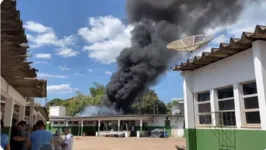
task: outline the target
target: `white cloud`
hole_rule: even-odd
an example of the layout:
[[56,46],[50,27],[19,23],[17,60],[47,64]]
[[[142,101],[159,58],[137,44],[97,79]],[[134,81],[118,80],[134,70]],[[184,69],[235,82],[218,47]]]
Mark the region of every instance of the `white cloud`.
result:
[[225,43],[229,41],[228,35],[227,37],[225,34],[222,34],[218,36],[214,38],[215,39],[211,42],[217,45],[221,43]]
[[52,31],[52,28],[44,26],[41,24],[37,22],[31,21],[27,21],[25,25],[24,26],[25,28],[31,31],[39,33],[49,32]]
[[30,47],[33,48],[38,48],[44,46],[55,46],[58,51],[57,52],[59,56],[65,57],[69,57],[76,56],[79,52],[73,50],[73,49],[70,47],[75,45],[75,38],[73,35],[65,36],[61,38],[58,37],[55,33],[52,27],[47,27],[37,22],[31,21],[27,21],[25,25],[23,26],[28,30],[34,32],[34,34],[27,34],[27,37],[30,42]]
[[34,61],[35,64],[47,64],[49,62],[43,61]]
[[108,71],[106,71],[105,74],[110,75],[112,75],[112,72]]
[[72,69],[66,66],[59,66],[59,69],[62,71],[68,71]]
[[75,56],[79,54],[79,52],[74,50],[70,48],[60,48],[56,50],[57,55],[64,57],[71,57]]
[[89,72],[93,72],[93,70],[89,68],[86,70]]
[[37,73],[37,76],[40,78],[69,78],[67,76],[61,75],[55,75],[44,73]]
[[115,62],[117,56],[119,55],[123,48],[128,47],[131,45],[130,38],[131,37],[130,32],[133,28],[133,26],[129,25],[124,25],[120,19],[110,16],[104,16],[102,17],[95,18],[93,17],[89,18],[89,27],[84,27],[79,29],[78,34],[82,37],[87,41],[89,45],[83,47],[83,50],[89,52],[89,57],[96,60],[100,61],[102,63],[110,63]]
[[59,85],[51,85],[47,86],[47,91],[53,93],[70,93],[75,91],[79,89],[75,88],[72,88],[70,84],[61,84]]
[[41,59],[51,59],[51,54],[45,53],[38,53],[38,55],[37,53],[35,57]]

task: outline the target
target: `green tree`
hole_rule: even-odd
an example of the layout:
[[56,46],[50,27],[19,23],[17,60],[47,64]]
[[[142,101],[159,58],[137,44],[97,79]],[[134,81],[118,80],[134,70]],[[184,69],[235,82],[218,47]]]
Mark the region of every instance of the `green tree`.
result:
[[50,100],[47,104],[48,109],[50,106],[66,106],[66,101],[62,99],[57,98]]
[[165,105],[164,102],[160,101],[157,95],[154,90],[148,90],[148,92],[146,93],[141,97],[136,100],[132,106],[135,111],[135,113],[148,114],[166,114],[167,110]]
[[169,114],[173,113],[172,112],[173,107],[177,105],[179,102],[176,100],[174,100],[172,101],[168,103],[167,104],[166,106],[167,110],[168,115]]
[[90,105],[98,105],[102,104],[103,99],[105,92],[105,86],[97,83],[94,83],[94,87],[90,87],[89,89],[91,97],[90,101]]

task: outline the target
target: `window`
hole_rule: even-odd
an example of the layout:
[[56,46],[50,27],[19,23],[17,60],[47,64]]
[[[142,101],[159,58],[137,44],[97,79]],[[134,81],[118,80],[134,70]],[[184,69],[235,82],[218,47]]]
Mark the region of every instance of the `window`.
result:
[[217,91],[218,101],[218,105],[219,113],[215,116],[218,117],[217,122],[217,124],[221,125],[230,126],[235,126],[236,124],[235,116],[235,112],[234,97],[233,88],[232,86],[230,87],[219,89]]
[[53,124],[55,124],[55,125],[59,123],[56,121],[54,121]]
[[72,124],[72,121],[68,121],[68,124]]
[[64,122],[62,121],[60,121],[60,124],[64,124]]
[[197,98],[198,114],[198,118],[199,116],[198,121],[199,119],[198,123],[201,124],[211,124],[212,120],[211,122],[211,114],[210,97],[210,93],[209,91],[207,92],[199,93],[197,94]]
[[245,118],[246,124],[260,124],[260,119],[259,108],[257,92],[256,82],[250,82],[248,83],[242,84],[243,94],[244,108]]
[[73,125],[74,124],[78,124],[78,121],[74,121]]

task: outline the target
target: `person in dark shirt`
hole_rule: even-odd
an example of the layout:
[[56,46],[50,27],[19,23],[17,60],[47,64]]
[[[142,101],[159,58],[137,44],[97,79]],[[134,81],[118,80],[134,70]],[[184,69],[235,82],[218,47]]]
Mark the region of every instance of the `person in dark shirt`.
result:
[[24,144],[24,143],[26,140],[23,136],[22,132],[26,127],[26,122],[24,121],[20,121],[16,126],[12,128],[10,142],[10,146],[11,150],[23,150]]

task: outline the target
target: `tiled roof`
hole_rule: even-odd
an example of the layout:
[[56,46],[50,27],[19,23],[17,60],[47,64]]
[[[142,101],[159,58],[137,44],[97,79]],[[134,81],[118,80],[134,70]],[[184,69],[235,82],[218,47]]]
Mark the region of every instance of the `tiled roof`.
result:
[[258,25],[257,25],[255,29],[254,33],[244,32],[242,34],[241,39],[233,38],[231,38],[229,43],[220,43],[220,44],[219,48],[213,48],[212,47],[211,52],[202,52],[201,56],[196,56],[192,59],[187,59],[187,61],[180,64],[176,65],[172,68],[174,72],[175,71],[191,70],[195,70],[202,67],[220,60],[235,54],[248,49],[252,47],[252,43],[257,40],[261,40],[266,41],[266,26]]

